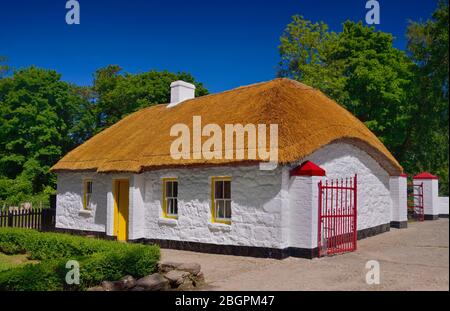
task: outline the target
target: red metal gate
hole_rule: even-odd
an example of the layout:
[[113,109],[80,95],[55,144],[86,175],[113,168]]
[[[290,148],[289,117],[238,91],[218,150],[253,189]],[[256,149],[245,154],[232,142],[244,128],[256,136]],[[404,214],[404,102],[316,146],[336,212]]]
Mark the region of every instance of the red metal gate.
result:
[[357,246],[357,174],[354,177],[337,179],[323,182],[319,181],[319,202],[318,245],[319,256],[330,255],[342,253],[356,250]]
[[423,188],[423,183],[412,183],[408,184],[408,208],[409,214],[410,216],[418,221],[424,221],[424,211]]

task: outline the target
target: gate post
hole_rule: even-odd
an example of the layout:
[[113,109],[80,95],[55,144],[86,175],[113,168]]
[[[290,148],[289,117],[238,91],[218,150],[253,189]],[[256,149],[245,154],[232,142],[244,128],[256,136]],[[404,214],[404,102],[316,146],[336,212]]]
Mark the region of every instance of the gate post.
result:
[[407,174],[402,174],[399,176],[391,176],[389,181],[390,189],[390,194],[392,202],[391,217],[390,227],[396,228],[398,229],[407,228],[407,180]]
[[423,183],[423,192],[424,218],[426,220],[435,220],[439,218],[439,207],[438,184],[438,177],[431,174],[427,172],[423,172],[413,177],[414,183]]
[[289,237],[290,242],[291,256],[312,258],[318,256],[318,237],[319,189],[318,184],[326,174],[324,170],[312,162],[307,161],[290,171],[289,204],[290,208]]

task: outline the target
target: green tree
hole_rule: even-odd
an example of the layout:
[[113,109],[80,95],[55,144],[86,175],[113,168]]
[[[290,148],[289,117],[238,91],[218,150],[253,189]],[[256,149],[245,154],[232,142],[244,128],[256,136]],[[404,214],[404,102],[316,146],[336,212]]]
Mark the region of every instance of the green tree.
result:
[[364,26],[361,22],[357,23],[348,21],[343,24],[342,32],[337,33],[329,32],[326,23],[313,23],[300,16],[294,16],[292,22],[288,25],[281,38],[279,48],[281,59],[278,75],[295,79],[319,89],[345,107],[366,124],[390,149],[396,155],[401,154],[407,128],[410,121],[411,107],[409,100],[408,90],[412,83],[413,64],[405,53],[393,47],[393,35],[377,31],[372,27]]
[[408,49],[412,58],[417,65],[415,73],[415,82],[412,90],[417,107],[408,132],[407,147],[403,159],[405,167],[409,168],[411,172],[430,171],[439,175],[440,179],[440,192],[448,195],[449,187],[449,178],[448,174],[449,162],[449,92],[449,37],[448,33],[449,15],[449,5],[448,0],[439,2],[438,7],[430,19],[423,23],[411,22],[408,28]]
[[94,84],[93,88],[96,98],[96,104],[95,113],[97,124],[97,132],[115,123],[128,114],[143,108],[162,103],[168,103],[170,100],[170,83],[177,80],[182,80],[192,83],[196,85],[196,96],[208,95],[208,91],[188,73],[173,73],[166,71],[152,71],[136,74],[122,73],[122,67],[115,65],[111,65],[96,71],[94,79]]
[[31,67],[13,73],[11,77],[0,79],[0,200],[13,197],[19,200],[26,196],[44,192],[49,193],[55,182],[55,176],[49,173],[49,168],[65,153],[71,149],[84,138],[79,135],[84,134],[86,125],[80,128],[80,121],[87,122],[84,112],[86,100],[76,92],[76,88],[60,80],[60,75],[53,71]]

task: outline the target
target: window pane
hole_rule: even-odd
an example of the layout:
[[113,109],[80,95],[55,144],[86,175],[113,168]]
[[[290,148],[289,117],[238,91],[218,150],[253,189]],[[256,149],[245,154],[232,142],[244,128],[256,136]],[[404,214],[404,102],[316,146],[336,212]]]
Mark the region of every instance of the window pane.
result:
[[167,199],[167,212],[168,214],[172,214],[173,207],[173,203],[172,199]]
[[86,190],[85,188],[86,193],[92,193],[92,181],[86,181]]
[[224,215],[225,213],[225,218],[231,219],[231,201],[225,201],[225,210]]
[[173,214],[176,215],[178,214],[178,207],[177,203],[178,201],[177,199],[173,199],[174,203],[174,205],[173,203],[174,207]]
[[231,198],[231,182],[229,181],[224,181],[224,198],[229,199]]
[[178,183],[179,182],[175,181],[173,183],[173,197],[177,197],[178,195]]
[[223,197],[223,181],[215,181],[215,198],[218,199],[222,199]]
[[86,208],[88,208],[90,204],[91,195],[88,193],[86,195]]
[[224,202],[222,200],[218,200],[217,202],[216,200],[216,217],[219,218],[224,218]]
[[166,193],[166,197],[171,197],[172,195],[172,182],[168,181],[165,181]]

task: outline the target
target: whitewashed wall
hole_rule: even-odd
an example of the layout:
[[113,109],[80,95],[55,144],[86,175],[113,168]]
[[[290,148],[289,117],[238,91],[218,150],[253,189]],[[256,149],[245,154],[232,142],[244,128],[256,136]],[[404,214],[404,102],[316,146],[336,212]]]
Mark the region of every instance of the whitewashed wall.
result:
[[[143,224],[144,238],[175,240],[231,245],[238,245],[281,248],[287,247],[287,241],[283,235],[288,235],[287,221],[282,221],[282,202],[287,199],[281,190],[281,168],[271,171],[261,171],[258,166],[235,166],[211,168],[161,170],[142,173],[145,177],[145,193],[144,200],[145,220]],[[231,176],[232,206],[232,221],[231,225],[211,223],[211,180],[212,176]],[[161,198],[162,194],[161,186],[163,177],[177,177],[179,182],[178,191],[178,220],[162,218]]]
[[449,197],[439,197],[439,214],[442,215],[449,215]]
[[383,224],[390,223],[392,203],[390,196],[389,185],[389,174],[371,157],[364,151],[352,145],[341,143],[333,143],[318,150],[302,161],[310,160],[325,170],[328,178],[352,177],[356,173],[358,176],[358,230],[374,227]]
[[[258,166],[225,166],[207,168],[159,170],[146,172],[136,175],[124,174],[66,173],[58,174],[57,227],[62,228],[105,232],[109,235],[113,235],[114,220],[112,186],[113,178],[128,178],[130,182],[130,192],[129,239],[136,239],[140,238],[174,240],[231,245],[238,245],[279,248],[294,247],[312,247],[311,241],[304,241],[304,237],[317,238],[311,227],[298,228],[299,224],[291,220],[297,207],[292,202],[293,191],[300,191],[292,186],[292,181],[289,175],[289,167],[279,167],[272,171],[261,171]],[[391,200],[389,190],[389,175],[367,153],[351,145],[338,143],[326,146],[300,162],[310,160],[325,169],[329,178],[358,175],[358,230],[389,223],[391,215]],[[232,180],[232,225],[211,223],[211,179],[215,176],[230,176]],[[162,180],[166,177],[177,177],[179,184],[179,215],[177,220],[163,218],[161,201],[162,197]],[[82,208],[83,178],[93,178],[93,193],[90,213],[86,214]],[[294,225],[296,231],[294,235],[292,229]]]
[[[105,232],[107,216],[107,194],[110,189],[110,179],[104,176],[92,173],[59,173],[57,176],[57,195],[56,226],[58,228],[92,231]],[[90,212],[83,209],[83,180],[87,178],[93,179],[93,194],[91,200]]]

